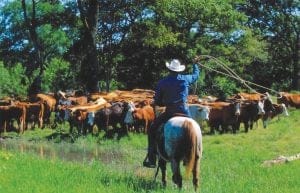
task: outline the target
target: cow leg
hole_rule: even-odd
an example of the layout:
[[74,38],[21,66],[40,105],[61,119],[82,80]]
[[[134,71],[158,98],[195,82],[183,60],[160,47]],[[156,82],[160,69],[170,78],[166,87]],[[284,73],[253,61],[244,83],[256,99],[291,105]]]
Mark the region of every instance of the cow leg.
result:
[[39,119],[39,126],[42,130],[43,128],[43,118],[41,116]]
[[221,134],[226,133],[226,132],[228,129],[228,125],[222,124],[221,127]]
[[82,135],[86,135],[87,131],[86,133],[86,127],[85,129],[84,124],[82,121],[80,124],[80,131]]
[[246,134],[247,133],[249,129],[249,121],[245,121],[244,124]]
[[3,127],[3,131],[5,135],[7,131],[7,121],[4,121]]
[[20,119],[19,122],[19,131],[22,135],[24,133],[25,121],[22,119]]
[[70,126],[69,133],[72,134],[73,132],[73,126],[74,126],[71,120],[69,120],[69,128]]
[[144,133],[147,134],[148,126],[148,121],[146,119],[145,122]]
[[249,127],[251,131],[253,128],[253,126],[254,120],[250,119],[249,122]]
[[238,121],[236,124],[235,122],[232,126],[232,131],[235,135],[238,129],[239,131],[240,124]]
[[264,120],[262,120],[263,122],[263,127],[266,128],[267,126],[268,119]]

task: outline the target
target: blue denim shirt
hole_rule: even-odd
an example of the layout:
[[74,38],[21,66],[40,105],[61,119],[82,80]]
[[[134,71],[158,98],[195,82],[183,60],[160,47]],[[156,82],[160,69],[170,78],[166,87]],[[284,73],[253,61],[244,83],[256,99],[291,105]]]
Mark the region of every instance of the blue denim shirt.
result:
[[185,75],[181,74],[171,74],[158,82],[155,92],[154,101],[155,104],[161,106],[166,106],[166,113],[172,113],[170,114],[178,113],[182,113],[188,115],[190,115],[187,104],[187,99],[190,85],[195,82],[199,77],[200,71],[197,64],[193,64],[193,72],[194,73]]

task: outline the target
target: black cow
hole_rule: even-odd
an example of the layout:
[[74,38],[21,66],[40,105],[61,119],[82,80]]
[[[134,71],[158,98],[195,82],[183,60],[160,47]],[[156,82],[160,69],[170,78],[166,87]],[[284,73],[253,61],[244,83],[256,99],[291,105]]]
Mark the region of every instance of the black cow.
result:
[[[98,128],[103,130],[106,131],[106,136],[108,137],[112,137],[112,136],[116,131],[120,137],[120,134],[127,134],[127,130],[126,125],[124,121],[126,114],[128,110],[128,103],[126,102],[117,102],[112,104],[112,106],[105,108],[102,109],[96,112],[95,115],[94,121]],[[113,130],[108,130],[109,126],[111,126]]]

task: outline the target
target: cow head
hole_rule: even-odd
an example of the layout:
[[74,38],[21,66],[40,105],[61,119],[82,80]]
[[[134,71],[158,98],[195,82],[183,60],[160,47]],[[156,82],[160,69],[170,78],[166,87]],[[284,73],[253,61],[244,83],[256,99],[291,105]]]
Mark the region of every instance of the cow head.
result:
[[275,110],[274,105],[273,105],[271,100],[267,98],[267,99],[264,100],[264,109],[265,113],[264,117],[266,118],[263,118],[263,127],[266,128],[267,126],[268,119],[272,117],[272,116],[275,112]]
[[198,107],[199,116],[201,120],[209,120],[209,118],[210,108],[207,106],[201,106],[203,107]]
[[188,106],[191,117],[196,120],[209,120],[209,118],[210,108],[207,106],[202,105],[198,104],[192,104]]
[[257,105],[258,111],[258,115],[264,115],[265,114],[264,105],[264,101],[258,101]]
[[235,104],[234,105],[235,115],[238,116],[241,114],[241,102],[237,101],[233,103]]
[[127,105],[127,111],[125,116],[124,121],[126,124],[131,124],[135,121],[134,120],[132,113],[134,112],[135,108],[135,106],[133,102],[131,101],[129,101]]
[[264,100],[264,107],[265,113],[271,113],[275,111],[275,109],[273,105],[271,100],[267,98],[267,99]]
[[87,116],[87,123],[91,126],[93,126],[95,118],[95,112],[89,112]]
[[283,114],[286,116],[289,116],[289,114],[287,110],[287,108],[285,104],[279,104],[281,105],[283,110]]

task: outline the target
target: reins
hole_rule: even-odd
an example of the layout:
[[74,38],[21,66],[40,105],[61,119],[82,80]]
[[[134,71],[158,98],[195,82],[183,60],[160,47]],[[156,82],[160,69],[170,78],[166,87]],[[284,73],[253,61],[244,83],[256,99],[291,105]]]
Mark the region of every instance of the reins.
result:
[[[209,60],[213,60],[219,66],[224,69],[227,73],[219,71],[201,63],[199,63],[197,64],[211,71],[213,71],[217,73],[221,74],[239,81],[240,82],[246,87],[252,91],[253,91],[256,93],[260,93],[258,92],[250,86],[248,84],[253,85],[264,89],[275,93],[279,94],[281,93],[275,90],[258,84],[245,80],[238,75],[230,68],[223,62],[216,58],[212,56],[208,55],[198,55],[202,58],[208,58]],[[260,94],[262,94],[261,92]]]

